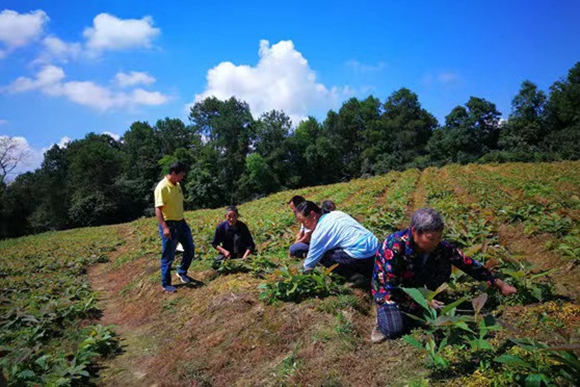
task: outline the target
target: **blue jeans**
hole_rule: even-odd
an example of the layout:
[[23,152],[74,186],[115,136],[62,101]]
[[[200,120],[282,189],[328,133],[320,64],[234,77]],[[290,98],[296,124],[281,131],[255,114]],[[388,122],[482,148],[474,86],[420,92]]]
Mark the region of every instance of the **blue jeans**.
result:
[[300,242],[298,243],[292,244],[289,249],[290,251],[290,255],[293,257],[301,258],[305,258],[307,256],[309,248],[309,243]]
[[178,274],[186,275],[193,259],[195,248],[190,228],[184,220],[179,221],[165,221],[171,232],[171,238],[165,238],[161,225],[158,226],[162,242],[161,271],[161,282],[163,287],[171,285],[171,276],[170,272],[172,263],[175,257],[176,248],[178,243],[182,245],[184,250],[180,264],[177,270]]

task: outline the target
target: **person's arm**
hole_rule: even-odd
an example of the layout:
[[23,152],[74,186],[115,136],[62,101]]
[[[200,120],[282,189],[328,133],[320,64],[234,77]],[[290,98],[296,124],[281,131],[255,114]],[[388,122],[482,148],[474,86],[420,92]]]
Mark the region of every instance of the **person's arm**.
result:
[[213,247],[217,250],[227,258],[229,258],[230,254],[230,252],[221,246],[222,241],[223,242],[224,238],[221,231],[222,231],[220,225],[218,225],[215,230],[214,237],[211,243]]
[[162,212],[163,206],[158,206],[160,207],[155,207],[155,214],[157,218],[158,222],[158,223],[162,228],[164,237],[168,239],[171,239],[171,232],[164,219]]
[[302,225],[299,231],[296,235],[295,242],[293,243],[297,243],[301,242],[304,237],[305,231],[304,233],[304,228]]
[[312,234],[312,231],[304,231],[303,233],[302,231],[302,235],[299,239],[298,237],[295,243],[310,243]]
[[380,304],[393,302],[391,300],[391,296],[393,292],[399,289],[400,279],[396,269],[398,266],[398,262],[403,259],[403,257],[398,248],[389,247],[388,239],[379,247],[375,260],[375,266],[373,271],[372,286],[372,292],[375,303]]
[[251,234],[247,226],[247,225],[243,224],[242,232],[244,237],[243,239],[247,242],[246,243],[247,248],[242,258],[244,259],[248,256],[254,251],[256,247]]
[[514,287],[493,276],[493,274],[479,262],[465,255],[458,249],[454,247],[450,247],[453,249],[452,254],[451,263],[458,268],[475,279],[478,280],[487,282],[489,286],[493,286],[499,289],[504,295],[508,295],[516,293],[517,289]]
[[319,222],[316,228],[312,233],[312,237],[307,256],[305,259],[303,266],[304,271],[308,272],[313,270],[326,252],[340,246],[340,236],[335,232],[330,231],[331,224],[327,224],[320,221]]

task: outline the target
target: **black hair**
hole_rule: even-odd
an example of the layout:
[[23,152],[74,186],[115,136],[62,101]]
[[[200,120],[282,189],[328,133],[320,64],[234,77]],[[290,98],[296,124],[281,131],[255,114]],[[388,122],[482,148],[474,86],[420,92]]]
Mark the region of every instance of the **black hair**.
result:
[[175,162],[169,166],[168,173],[169,175],[174,174],[172,173],[178,174],[182,172],[186,172],[187,168],[186,165],[180,162]]
[[314,212],[318,214],[321,214],[321,209],[314,202],[310,201],[303,201],[303,202],[299,204],[296,208],[295,213],[297,214],[299,213],[306,217],[312,212]]
[[289,200],[287,204],[288,204],[292,203],[296,208],[300,204],[306,200],[303,196],[297,195],[295,195]]
[[334,202],[330,200],[325,200],[321,205],[321,210],[322,214],[326,214],[336,209],[336,206]]

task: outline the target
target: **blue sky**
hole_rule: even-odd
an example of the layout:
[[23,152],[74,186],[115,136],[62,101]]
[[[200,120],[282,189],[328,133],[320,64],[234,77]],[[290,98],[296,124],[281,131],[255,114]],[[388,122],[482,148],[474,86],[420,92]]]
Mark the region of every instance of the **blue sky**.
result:
[[158,2],[120,1],[45,1],[5,0],[0,3],[0,136],[19,137],[22,145],[30,150],[30,158],[19,170],[30,170],[39,166],[43,152],[53,144],[81,138],[90,132],[122,135],[134,121],[148,121],[153,124],[164,117],[187,119],[187,106],[209,95],[225,98],[233,95],[249,103],[254,117],[272,109],[284,110],[296,122],[310,114],[323,120],[329,108],[337,110],[350,97],[365,98],[371,94],[385,101],[397,88],[406,87],[417,93],[422,106],[435,115],[441,123],[454,106],[465,104],[471,95],[484,98],[496,104],[505,118],[509,115],[512,101],[524,80],[531,80],[545,91],[580,59],[580,2],[576,0],[542,1],[360,1],[356,2],[322,1],[275,2],[271,1]]

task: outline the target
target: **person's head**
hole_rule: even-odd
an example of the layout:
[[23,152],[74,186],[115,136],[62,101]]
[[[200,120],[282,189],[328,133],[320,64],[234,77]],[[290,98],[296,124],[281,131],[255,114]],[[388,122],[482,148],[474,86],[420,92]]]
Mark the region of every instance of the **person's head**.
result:
[[239,216],[239,214],[238,210],[236,206],[229,206],[228,208],[227,206],[225,217],[229,225],[232,226],[236,224],[238,220]]
[[411,218],[411,224],[410,226],[414,242],[419,252],[427,253],[431,253],[438,247],[441,242],[442,234],[444,227],[444,223],[440,215],[434,210],[430,208],[423,208],[416,211]]
[[309,230],[314,230],[319,219],[322,214],[321,210],[314,202],[308,201],[304,201],[298,205],[295,210],[296,220]]
[[185,177],[186,171],[186,167],[183,163],[179,162],[178,162],[171,164],[168,170],[168,177],[170,181],[174,184],[180,181]]
[[322,214],[325,214],[335,210],[336,208],[336,206],[334,202],[330,200],[325,200],[321,205],[321,210]]
[[288,203],[287,203],[292,211],[295,212],[298,205],[305,201],[305,198],[299,195],[295,195],[290,199]]

